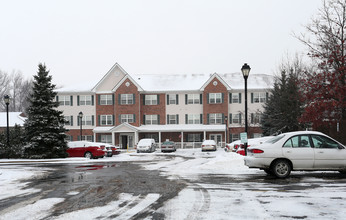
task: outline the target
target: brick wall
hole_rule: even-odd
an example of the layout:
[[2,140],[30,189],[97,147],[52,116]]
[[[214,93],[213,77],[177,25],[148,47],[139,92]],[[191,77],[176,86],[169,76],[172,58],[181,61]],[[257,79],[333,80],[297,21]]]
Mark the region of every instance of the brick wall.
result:
[[[159,115],[160,117],[160,124],[166,124],[166,95],[164,94],[158,94],[152,93],[154,94],[141,94],[141,103],[140,101],[141,109],[141,113],[140,111],[141,117],[141,124],[145,124],[143,122],[143,115]],[[144,105],[144,99],[145,95],[159,95],[159,101],[158,105]]]

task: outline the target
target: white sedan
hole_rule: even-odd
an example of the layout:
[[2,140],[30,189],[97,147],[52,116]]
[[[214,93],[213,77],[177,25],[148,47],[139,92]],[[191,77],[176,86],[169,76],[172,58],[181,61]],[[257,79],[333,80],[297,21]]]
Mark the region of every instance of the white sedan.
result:
[[289,132],[278,135],[262,144],[248,148],[247,155],[244,159],[245,165],[251,168],[258,168],[263,170],[267,173],[282,178],[289,176],[291,171],[338,171],[344,173],[346,172],[346,147],[323,133],[311,131],[299,131],[297,132]]

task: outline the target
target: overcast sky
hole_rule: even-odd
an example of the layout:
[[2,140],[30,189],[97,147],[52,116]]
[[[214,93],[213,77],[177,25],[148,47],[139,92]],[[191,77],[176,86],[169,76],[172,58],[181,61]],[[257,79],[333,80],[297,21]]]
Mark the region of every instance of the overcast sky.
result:
[[321,6],[321,0],[157,0],[15,0],[0,0],[0,70],[5,72],[20,71],[28,78],[36,74],[40,62],[45,63],[53,77],[53,82],[59,86],[68,85],[81,82],[98,82],[115,63],[119,63],[129,74],[173,74],[196,73],[230,73],[239,72],[242,65],[246,62],[251,66],[251,73],[273,74],[286,53],[293,54],[297,52],[306,53],[306,48],[293,36],[293,32],[298,33],[304,32],[304,25],[308,24]]

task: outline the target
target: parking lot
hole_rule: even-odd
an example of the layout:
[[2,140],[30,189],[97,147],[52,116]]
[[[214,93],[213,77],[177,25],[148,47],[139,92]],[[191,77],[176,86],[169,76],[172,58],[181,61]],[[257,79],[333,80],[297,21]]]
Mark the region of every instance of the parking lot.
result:
[[93,160],[81,158],[60,160],[55,162],[42,162],[0,163],[0,186],[3,190],[0,194],[0,219],[27,219],[28,215],[36,219],[189,219],[341,219],[345,217],[346,177],[336,172],[293,172],[288,179],[278,179],[267,175],[262,171],[245,167],[242,156],[232,153],[227,153],[220,149],[215,152],[203,152],[199,149],[178,150],[174,153],[126,153],[108,158]]

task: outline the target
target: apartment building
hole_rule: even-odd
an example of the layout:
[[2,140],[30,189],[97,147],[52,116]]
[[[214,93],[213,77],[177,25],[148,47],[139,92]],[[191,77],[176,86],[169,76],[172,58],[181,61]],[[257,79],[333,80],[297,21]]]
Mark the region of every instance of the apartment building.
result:
[[[60,102],[59,108],[63,113],[67,121],[66,125],[68,138],[70,141],[86,140],[110,143],[126,148],[133,148],[138,141],[143,138],[154,138],[159,144],[168,139],[179,143],[183,146],[201,142],[205,139],[213,139],[219,144],[239,139],[239,134],[244,131],[244,80],[241,73],[227,74],[194,74],[172,75],[142,75],[128,74],[119,64],[115,64],[98,83],[82,88],[75,87],[57,89],[58,94],[56,100]],[[262,132],[259,123],[263,106],[268,97],[268,90],[273,86],[273,76],[262,74],[251,74],[248,79],[248,137],[260,137]],[[79,117],[79,112],[83,112],[83,118]]]

